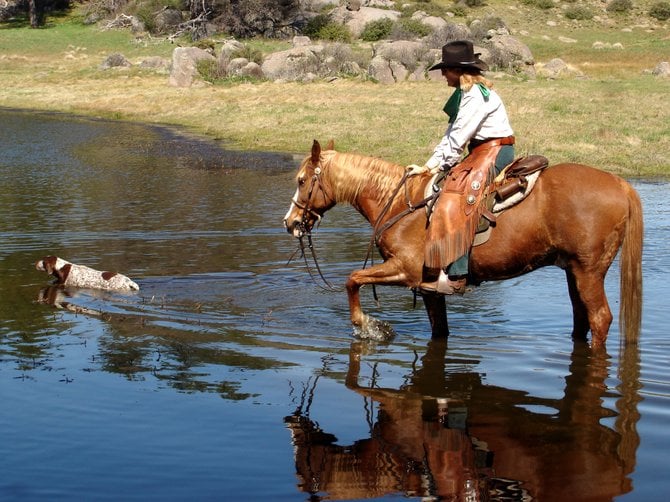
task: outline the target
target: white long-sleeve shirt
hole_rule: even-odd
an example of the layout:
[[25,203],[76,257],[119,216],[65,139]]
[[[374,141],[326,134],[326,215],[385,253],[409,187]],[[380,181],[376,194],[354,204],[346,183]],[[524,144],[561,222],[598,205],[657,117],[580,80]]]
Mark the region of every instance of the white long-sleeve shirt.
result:
[[469,91],[463,92],[458,113],[455,120],[449,124],[444,136],[425,165],[432,169],[443,166],[447,170],[459,162],[467,144],[471,139],[482,140],[507,137],[513,135],[505,107],[497,93],[492,90],[486,100],[478,86],[474,85]]

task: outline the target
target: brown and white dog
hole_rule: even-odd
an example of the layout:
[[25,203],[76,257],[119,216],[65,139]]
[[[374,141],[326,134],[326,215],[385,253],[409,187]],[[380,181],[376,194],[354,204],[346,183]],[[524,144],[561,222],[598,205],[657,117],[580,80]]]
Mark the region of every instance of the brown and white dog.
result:
[[52,275],[56,278],[55,284],[67,286],[96,289],[123,291],[128,291],[139,290],[139,286],[129,278],[121,274],[115,272],[99,271],[86,266],[74,264],[55,256],[48,256],[34,263],[37,270],[44,271]]

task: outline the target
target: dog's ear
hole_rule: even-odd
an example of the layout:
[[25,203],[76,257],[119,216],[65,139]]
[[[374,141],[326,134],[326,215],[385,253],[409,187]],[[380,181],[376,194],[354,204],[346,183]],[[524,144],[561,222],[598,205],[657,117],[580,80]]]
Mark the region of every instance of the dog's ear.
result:
[[63,266],[59,269],[54,269],[53,276],[54,274],[57,278],[59,283],[64,284],[66,281],[69,275],[72,268],[72,264],[71,263],[67,263],[67,264]]
[[58,257],[52,256],[48,256],[42,259],[42,261],[45,271],[50,274],[54,274],[56,268],[57,258]]

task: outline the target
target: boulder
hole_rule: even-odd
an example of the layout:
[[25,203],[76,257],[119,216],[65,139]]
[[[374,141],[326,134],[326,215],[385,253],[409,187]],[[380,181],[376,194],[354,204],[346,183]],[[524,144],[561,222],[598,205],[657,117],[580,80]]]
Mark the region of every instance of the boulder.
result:
[[663,77],[667,78],[670,77],[670,62],[659,62],[652,71],[652,74],[659,77]]
[[408,80],[425,80],[425,70],[427,66],[426,57],[432,58],[433,54],[422,42],[402,40],[390,42],[386,41],[374,46],[374,56],[368,68],[368,75],[381,83],[390,83]]
[[537,74],[548,79],[569,78],[577,77],[578,78],[584,77],[583,73],[576,68],[569,65],[559,58],[555,58],[544,64],[538,65]]
[[156,33],[165,34],[173,32],[183,21],[182,12],[173,8],[167,8],[158,12],[154,17],[154,30]]
[[127,60],[123,54],[115,53],[108,56],[103,62],[100,66],[100,69],[105,70],[112,68],[127,68],[133,65]]
[[386,41],[377,44],[374,48],[374,52],[375,56],[379,56],[391,61],[398,61],[409,67],[415,67],[419,61],[425,58],[429,51],[422,42],[403,40],[390,42]]
[[230,62],[227,68],[227,74],[232,76],[260,78],[263,78],[263,73],[260,65],[254,62],[251,62],[245,58],[233,58]]
[[339,6],[339,0],[301,0],[300,3],[303,10],[307,12],[322,12],[329,7],[333,8]]
[[379,8],[390,9],[394,8],[395,4],[394,0],[363,0],[363,6],[370,7],[375,7]]
[[252,61],[247,63],[244,67],[239,70],[239,76],[250,77],[260,79],[264,78],[261,66],[257,63]]
[[393,10],[368,7],[362,7],[356,11],[348,10],[344,5],[332,11],[330,15],[332,21],[346,26],[355,38],[359,38],[363,31],[367,23],[383,19],[390,19],[395,22],[400,16],[400,12]]
[[503,70],[510,70],[514,72],[524,74],[534,78],[535,74],[535,63],[534,58],[529,48],[519,40],[509,35],[499,34],[494,35],[485,42],[485,48],[491,50],[487,60],[482,50],[482,59],[491,66],[497,66]]
[[295,47],[303,47],[311,45],[311,39],[307,36],[294,36],[292,40],[292,46]]
[[273,53],[268,56],[262,63],[261,68],[264,76],[269,79],[274,80],[280,79],[290,81],[302,81],[308,73],[318,73],[319,69],[319,59],[317,55],[318,50],[314,50],[314,46],[307,46],[305,47],[297,47],[286,50]]
[[230,40],[226,40],[221,46],[218,58],[218,67],[227,71],[228,66],[234,53],[241,53],[244,49],[244,45],[240,42],[236,40],[232,39]]
[[427,80],[427,70],[429,66],[424,62],[419,62],[416,68],[413,72],[409,74],[407,80],[412,81],[422,81]]
[[145,69],[152,69],[157,71],[161,73],[165,73],[169,72],[170,68],[170,60],[159,56],[150,56],[140,62],[139,67]]
[[411,18],[414,20],[417,20],[423,24],[431,28],[435,31],[446,29],[449,24],[446,20],[440,17],[434,16],[430,16],[423,11],[415,11]]
[[368,75],[373,79],[383,84],[391,84],[396,82],[388,60],[380,56],[375,56],[370,62],[368,68]]
[[172,62],[172,69],[169,78],[169,85],[176,87],[190,87],[197,75],[197,63],[202,60],[207,60],[216,61],[216,58],[206,51],[195,47],[178,47],[173,51]]

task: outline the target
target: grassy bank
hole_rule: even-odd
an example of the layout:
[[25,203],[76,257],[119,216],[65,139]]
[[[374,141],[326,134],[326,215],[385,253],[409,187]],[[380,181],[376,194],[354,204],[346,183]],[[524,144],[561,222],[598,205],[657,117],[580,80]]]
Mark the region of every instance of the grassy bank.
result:
[[[442,81],[389,85],[343,80],[305,84],[272,82],[213,86],[202,82],[186,90],[167,86],[167,75],[137,68],[104,70],[98,68],[106,55],[119,51],[134,63],[150,55],[169,57],[175,46],[159,39],[136,39],[127,31],[103,31],[66,19],[52,21],[46,29],[0,26],[0,106],[69,112],[116,119],[185,126],[194,132],[221,139],[234,148],[306,153],[313,139],[335,139],[338,150],[353,150],[403,163],[424,162],[446,126],[442,106],[450,91]],[[562,80],[523,80],[507,78],[496,80],[496,87],[504,99],[518,139],[518,153],[542,153],[552,161],[580,161],[631,177],[670,176],[670,80],[643,73],[670,56],[668,28],[624,30],[594,27],[587,30],[566,30],[576,43],[558,42],[559,32],[522,38],[541,63],[558,56],[581,69],[589,78]],[[594,51],[590,46],[594,40],[623,44],[624,50]]]

